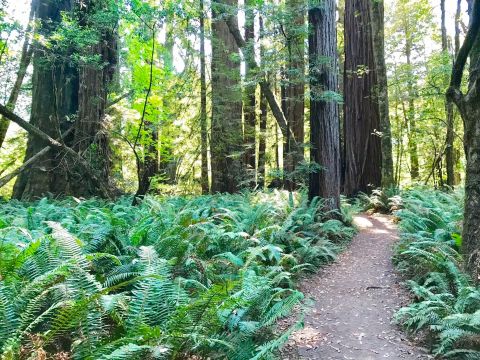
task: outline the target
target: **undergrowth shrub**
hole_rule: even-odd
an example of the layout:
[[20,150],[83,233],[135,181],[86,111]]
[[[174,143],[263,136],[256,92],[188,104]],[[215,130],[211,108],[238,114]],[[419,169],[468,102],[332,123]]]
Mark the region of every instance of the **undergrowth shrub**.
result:
[[427,331],[432,339],[432,350],[438,357],[456,359],[480,359],[480,290],[462,270],[463,264],[460,253],[461,241],[461,224],[463,213],[463,194],[459,191],[447,193],[438,191],[422,189],[406,191],[402,194],[403,208],[395,213],[401,219],[400,226],[402,238],[395,251],[394,262],[398,270],[408,278],[407,284],[415,298],[414,302],[398,311],[395,319],[412,332]]
[[274,357],[275,352],[301,324],[301,318],[287,331],[279,333],[275,326],[278,319],[289,314],[293,308],[302,304],[303,294],[294,288],[294,281],[300,275],[334,259],[342,244],[352,236],[353,229],[321,212],[321,200],[308,203],[301,194],[295,200],[282,192],[192,197],[157,198],[147,197],[139,207],[130,207],[131,199],[125,198],[112,203],[96,200],[69,199],[61,201],[43,199],[35,203],[7,202],[0,204],[0,353],[2,359],[220,359],[266,359]]

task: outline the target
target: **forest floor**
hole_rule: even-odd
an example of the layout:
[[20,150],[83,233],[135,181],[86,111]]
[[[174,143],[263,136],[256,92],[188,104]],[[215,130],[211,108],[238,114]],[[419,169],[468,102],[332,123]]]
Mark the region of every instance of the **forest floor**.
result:
[[[352,241],[348,249],[339,256],[336,262],[314,275],[300,282],[300,289],[313,303],[306,313],[304,329],[294,333],[282,351],[281,359],[338,359],[365,360],[388,359],[392,360],[403,359],[431,359],[426,350],[413,344],[397,325],[392,324],[392,318],[395,311],[408,302],[408,293],[401,285],[401,280],[394,271],[391,261],[393,244],[398,240],[398,232],[390,217],[382,215],[357,215],[354,221],[359,231]],[[284,324],[287,327],[291,319],[285,319]]]

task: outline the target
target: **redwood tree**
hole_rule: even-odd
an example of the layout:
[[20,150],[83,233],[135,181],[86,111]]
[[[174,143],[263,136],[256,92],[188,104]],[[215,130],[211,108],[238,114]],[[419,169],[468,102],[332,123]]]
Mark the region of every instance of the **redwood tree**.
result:
[[381,128],[379,109],[375,94],[375,90],[378,82],[376,73],[371,20],[371,0],[346,0],[345,7],[345,41],[344,106],[345,174],[344,179],[344,191],[346,195],[351,196],[361,192],[368,192],[373,188],[381,186],[382,174],[382,162],[381,139],[379,135]]
[[[89,162],[99,181],[104,184],[109,182],[109,142],[104,120],[108,84],[112,78],[116,59],[116,48],[114,32],[116,28],[115,16],[109,16],[112,22],[106,21],[94,25],[91,21],[98,20],[102,12],[112,15],[106,3],[99,1],[87,1],[79,5],[67,0],[39,0],[35,18],[40,22],[39,39],[49,39],[58,29],[64,12],[70,15],[77,22],[80,29],[96,30],[90,34],[98,41],[93,45],[91,39],[85,44],[81,44],[82,34],[72,34],[79,35],[76,49],[53,39],[47,47],[37,40],[33,57],[32,102],[30,123],[55,139],[73,125],[74,129],[64,140],[65,144],[73,148]],[[49,194],[83,196],[106,195],[85,171],[85,167],[74,162],[56,149],[48,151],[18,177],[14,187],[13,198],[32,199]],[[29,132],[25,163],[48,145],[44,140]],[[83,63],[72,61],[76,52],[81,52]]]
[[234,192],[238,190],[244,173],[242,158],[243,147],[242,114],[242,95],[240,85],[240,74],[239,47],[225,20],[229,16],[233,26],[237,28],[237,0],[213,0],[212,5],[212,59],[211,63],[212,109],[211,142],[210,140],[212,177],[211,186],[211,192]]
[[338,63],[335,14],[336,14],[336,0],[325,0],[321,5],[314,1],[311,5],[308,12],[309,26],[309,68],[311,99],[310,104],[310,123],[311,161],[319,165],[321,169],[311,173],[309,185],[309,199],[319,196],[326,199],[325,206],[329,209],[340,209],[340,150],[339,127],[339,116],[336,92],[338,84],[337,79]]
[[[464,124],[464,146],[466,157],[465,200],[462,243],[462,250],[465,256],[466,266],[476,281],[480,281],[480,151],[480,105],[480,74],[478,70],[480,66],[480,0],[474,0],[470,7],[470,25],[463,44],[460,48],[453,67],[450,85],[447,95],[448,99],[454,102],[457,106]],[[461,90],[461,84],[464,70],[468,57],[470,57],[470,73],[468,90],[465,95]]]

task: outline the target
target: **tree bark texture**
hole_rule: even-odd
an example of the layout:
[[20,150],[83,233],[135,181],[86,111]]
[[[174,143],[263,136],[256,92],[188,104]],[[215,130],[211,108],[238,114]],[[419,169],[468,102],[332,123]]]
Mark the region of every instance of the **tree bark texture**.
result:
[[242,115],[242,95],[240,85],[240,75],[239,48],[224,18],[230,14],[234,25],[238,28],[236,17],[237,5],[237,0],[213,0],[212,5],[212,60],[211,67],[212,79],[211,83],[212,89],[212,104],[211,149],[212,193],[223,192],[232,193],[238,191],[244,175],[242,158],[243,142]]
[[309,28],[309,68],[311,97],[310,104],[310,123],[311,161],[316,163],[323,168],[319,171],[311,173],[309,185],[309,199],[319,196],[325,199],[325,207],[330,210],[340,209],[340,157],[339,114],[337,100],[331,94],[337,91],[337,77],[338,69],[336,27],[335,15],[336,11],[336,2],[332,0],[326,0],[320,5],[312,5],[308,10]]
[[[450,85],[447,95],[448,99],[456,104],[464,124],[464,145],[466,158],[465,199],[463,226],[462,247],[467,269],[471,274],[476,282],[480,282],[480,152],[480,74],[477,70],[480,66],[480,0],[476,0],[470,4],[470,25],[463,44],[460,48],[453,67]],[[464,95],[460,89],[463,73],[468,57],[470,57],[470,75],[468,92]]]
[[379,108],[381,136],[382,160],[382,187],[387,188],[395,185],[393,167],[392,144],[391,127],[389,113],[388,86],[387,75],[385,60],[384,29],[384,0],[371,0],[371,16],[373,40],[373,45],[375,65],[375,72],[377,77],[376,96]]
[[[66,129],[68,122],[68,118],[75,114],[78,108],[78,72],[76,68],[61,60],[56,60],[51,56],[46,56],[49,51],[36,42],[33,56],[32,99],[30,123],[54,138],[57,138],[62,129]],[[17,178],[13,191],[13,197],[18,199],[29,200],[49,194],[63,194],[67,193],[68,177],[67,172],[61,164],[62,160],[62,154],[55,154],[54,149],[46,154],[33,166],[20,174]],[[61,20],[61,12],[72,10],[73,3],[69,0],[56,1],[52,0],[39,0],[35,18],[41,23],[40,35],[47,37],[55,30]],[[39,152],[47,145],[45,141],[29,133],[25,158],[25,162]],[[64,142],[72,142],[71,137]]]
[[368,192],[377,187],[381,186],[382,170],[382,159],[381,138],[378,134],[381,128],[379,108],[375,95],[375,89],[378,83],[375,68],[375,63],[370,12],[371,0],[346,0],[345,11],[345,62],[344,85],[344,126],[345,160],[344,193],[348,196],[355,195],[360,192]]
[[[101,32],[98,43],[85,51],[89,54],[99,54],[102,64],[78,64],[69,60],[73,53],[69,51],[53,54],[58,49],[45,47],[38,43],[34,44],[35,48],[33,59],[31,124],[53,138],[59,138],[71,125],[72,120],[76,117],[74,132],[64,139],[64,144],[75,149],[91,166],[97,180],[94,180],[81,161],[70,162],[62,148],[54,148],[19,175],[14,186],[13,198],[28,200],[51,194],[57,196],[68,195],[81,196],[106,195],[98,184],[109,183],[109,145],[103,121],[106,103],[107,85],[112,77],[114,65],[111,61],[116,46],[113,33]],[[39,0],[36,11],[37,19],[41,23],[40,34],[46,38],[56,29],[61,20],[61,12],[73,12],[75,4],[68,0]],[[46,146],[45,140],[29,133],[25,158],[26,163]],[[96,11],[99,3],[83,3],[80,13],[79,26],[88,26],[88,15]]]
[[284,170],[287,175],[287,179],[285,185],[287,189],[292,190],[296,187],[296,183],[295,178],[291,178],[287,174],[294,172],[298,164],[304,160],[304,150],[303,143],[305,134],[304,127],[304,106],[305,84],[305,65],[304,54],[305,48],[304,44],[305,40],[305,0],[286,0],[286,10],[288,15],[286,27],[286,39],[287,57],[286,62],[284,94],[285,108],[284,112],[286,117],[288,126],[295,139],[289,137],[290,131],[284,141]]

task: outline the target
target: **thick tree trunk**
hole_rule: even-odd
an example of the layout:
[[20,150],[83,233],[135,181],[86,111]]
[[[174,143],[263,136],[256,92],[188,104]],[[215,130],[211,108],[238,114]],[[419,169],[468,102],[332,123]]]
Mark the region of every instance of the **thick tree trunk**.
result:
[[375,98],[375,89],[378,83],[375,68],[370,10],[371,0],[347,0],[345,7],[345,59],[344,92],[345,101],[344,112],[345,170],[344,191],[347,196],[351,196],[361,192],[368,192],[377,187],[381,186],[382,170],[382,160],[381,137],[376,133],[381,129],[379,108]]
[[239,48],[225,21],[225,16],[230,15],[230,21],[234,21],[234,26],[238,28],[236,20],[237,0],[213,0],[212,5],[212,61],[211,65],[212,81],[212,104],[211,149],[212,192],[227,192],[232,193],[238,191],[243,178],[242,149],[243,138],[242,121],[242,100],[240,84],[240,65],[238,58]]
[[387,188],[395,185],[393,166],[391,127],[389,115],[388,87],[387,74],[385,60],[384,31],[384,0],[372,0],[371,5],[372,35],[373,33],[373,46],[375,65],[375,71],[377,78],[376,94],[379,110],[381,129],[382,166],[382,187]]
[[286,188],[292,190],[296,188],[296,182],[295,178],[290,176],[295,170],[298,164],[304,160],[304,150],[303,143],[305,134],[304,127],[305,62],[304,58],[305,26],[305,0],[286,0],[286,10],[289,16],[286,28],[286,44],[288,56],[285,74],[285,108],[284,112],[287,120],[288,126],[293,135],[294,139],[287,135],[284,144],[284,170],[287,175]]
[[[246,73],[245,98],[243,111],[244,113],[244,134],[245,160],[246,172],[248,183],[254,189],[256,181],[256,111],[255,112],[256,104],[256,83],[252,82],[252,79],[255,75],[248,61],[245,62]],[[253,1],[246,1],[245,20],[245,39],[247,46],[241,50],[244,52],[249,52],[248,56],[254,57],[255,35],[255,29]]]
[[[61,147],[55,147],[18,176],[14,188],[13,197],[27,200],[51,194],[56,196],[67,195],[81,196],[106,195],[100,183],[111,189],[109,184],[108,141],[103,122],[106,103],[107,86],[113,75],[115,45],[113,32],[99,34],[99,42],[88,50],[88,54],[100,54],[101,63],[79,65],[70,61],[71,53],[63,52],[54,57],[45,56],[45,53],[58,50],[43,47],[40,43],[36,43],[33,61],[31,124],[53,138],[59,138],[70,126],[70,119],[77,115],[74,133],[63,141],[68,146],[72,146],[78,154],[90,164],[88,168],[78,162],[72,162],[66,159]],[[73,12],[73,2],[66,0],[62,1],[40,0],[36,13],[37,19],[41,22],[40,35],[47,37],[55,30],[61,19],[61,12]],[[29,133],[25,162],[27,162],[46,146],[45,140]],[[80,27],[90,25],[83,22],[98,10],[95,2],[86,2],[78,11]]]
[[338,69],[337,52],[336,25],[335,19],[336,5],[334,0],[325,0],[321,6],[317,5],[311,6],[309,10],[309,64],[311,97],[310,104],[310,124],[311,160],[322,167],[319,171],[311,173],[309,187],[309,199],[319,196],[325,199],[325,207],[330,210],[340,209],[340,148],[338,104],[332,93],[337,92],[337,73]]
[[[32,34],[31,34],[36,8],[36,0],[32,0],[28,24],[25,31],[25,38],[23,43],[19,66],[17,73],[15,82],[10,93],[6,106],[11,110],[14,111],[21,88],[27,69],[30,64],[33,52],[33,47],[31,43]],[[10,121],[0,116],[0,148],[2,147],[9,127]]]
[[[32,100],[30,123],[54,138],[58,137],[59,132],[67,127],[68,119],[77,112],[78,106],[77,100],[78,88],[78,73],[76,68],[61,60],[51,60],[45,54],[46,49],[38,43],[34,43],[35,49],[33,57]],[[13,198],[28,200],[44,196],[48,194],[66,194],[68,190],[68,179],[66,169],[61,165],[62,154],[57,154],[52,150],[46,154],[31,167],[18,176],[13,191]],[[41,24],[40,35],[47,37],[54,31],[61,19],[61,11],[71,11],[72,3],[68,0],[59,1],[49,0],[39,0],[36,17]],[[47,145],[43,140],[29,133],[25,158],[25,162],[39,152]],[[64,140],[67,144],[71,143],[72,138]]]
[[[111,161],[110,137],[108,125],[105,121],[105,113],[107,102],[108,88],[114,78],[117,57],[116,50],[116,42],[113,33],[104,34],[100,41],[90,49],[90,53],[101,57],[100,67],[98,63],[82,65],[79,70],[78,115],[75,124],[75,134],[73,144],[74,149],[88,160],[101,176],[103,182],[110,183]],[[84,197],[95,196],[97,192],[82,172],[73,172],[70,179],[70,193]]]
[[[458,108],[464,123],[464,143],[466,158],[465,202],[463,226],[462,249],[466,263],[466,267],[476,282],[480,282],[480,229],[479,225],[480,221],[480,105],[480,74],[478,70],[480,66],[480,0],[474,0],[473,7],[470,2],[470,25],[463,44],[460,49],[453,67],[450,85],[447,96],[450,101],[454,101]],[[470,56],[470,76],[468,94],[462,95],[460,88],[464,69],[468,56]]]
[[201,101],[200,121],[201,141],[201,184],[202,194],[209,194],[208,162],[208,147],[207,112],[207,95],[206,72],[205,42],[205,26],[204,1],[200,0],[200,63]]

